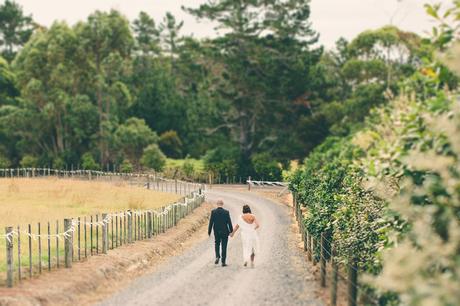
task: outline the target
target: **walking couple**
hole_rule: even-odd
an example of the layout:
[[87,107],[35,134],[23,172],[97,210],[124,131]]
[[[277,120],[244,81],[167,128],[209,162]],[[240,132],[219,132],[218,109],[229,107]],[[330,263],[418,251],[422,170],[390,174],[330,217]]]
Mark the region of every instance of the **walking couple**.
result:
[[256,252],[259,250],[259,239],[256,231],[260,226],[257,219],[252,213],[250,208],[248,205],[244,205],[242,209],[242,213],[239,217],[235,229],[233,227],[229,211],[223,208],[224,203],[220,199],[217,203],[217,208],[212,211],[208,228],[208,234],[210,237],[212,231],[214,232],[215,240],[215,251],[216,257],[215,264],[218,264],[221,259],[222,266],[227,266],[226,264],[228,236],[233,237],[237,230],[241,228],[241,235],[243,246],[243,256],[244,266],[246,267],[250,261],[252,267],[254,267],[254,261]]

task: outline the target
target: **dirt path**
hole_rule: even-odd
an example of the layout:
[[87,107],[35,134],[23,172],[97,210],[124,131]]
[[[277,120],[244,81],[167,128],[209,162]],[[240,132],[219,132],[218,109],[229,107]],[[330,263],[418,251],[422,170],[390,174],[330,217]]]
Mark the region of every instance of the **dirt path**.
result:
[[289,208],[283,205],[277,204],[256,194],[234,190],[214,190],[207,192],[207,199],[213,201],[222,198],[234,221],[240,215],[241,205],[248,203],[261,222],[260,238],[261,242],[261,254],[256,257],[256,267],[252,269],[242,267],[242,255],[241,240],[239,235],[229,241],[228,260],[229,266],[224,268],[213,264],[213,238],[206,239],[183,254],[174,258],[153,273],[140,277],[119,293],[102,302],[101,305],[287,305],[324,305],[317,297],[318,285],[314,279],[298,247],[292,225]]

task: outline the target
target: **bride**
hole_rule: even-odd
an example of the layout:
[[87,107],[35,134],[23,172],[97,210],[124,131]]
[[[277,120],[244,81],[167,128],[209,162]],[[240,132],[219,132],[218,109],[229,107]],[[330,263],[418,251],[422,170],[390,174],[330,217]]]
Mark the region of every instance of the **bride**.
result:
[[259,241],[258,236],[256,231],[260,226],[255,216],[251,212],[249,205],[244,205],[242,210],[243,214],[239,218],[233,232],[229,236],[233,237],[237,230],[241,227],[241,235],[243,246],[243,252],[244,266],[246,267],[250,259],[251,261],[251,267],[254,267],[254,261],[256,252],[258,252],[259,248]]

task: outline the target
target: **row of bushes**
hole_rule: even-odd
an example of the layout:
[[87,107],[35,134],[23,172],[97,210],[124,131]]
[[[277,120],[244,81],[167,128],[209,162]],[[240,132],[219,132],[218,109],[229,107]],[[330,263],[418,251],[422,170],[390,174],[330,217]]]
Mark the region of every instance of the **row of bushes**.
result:
[[292,176],[290,186],[307,210],[304,221],[308,231],[318,239],[323,232],[334,244],[340,260],[346,263],[351,259],[358,260],[360,269],[370,275],[362,281],[365,289],[362,303],[376,305],[458,305],[460,280],[460,159],[460,99],[456,94],[445,90],[439,64],[429,64],[402,85],[402,95],[383,107],[375,109],[367,119],[364,129],[344,138],[331,137],[309,155],[303,167]]
[[[141,166],[148,169],[152,169],[156,171],[161,171],[164,169],[166,162],[166,157],[156,144],[152,144],[144,148],[140,162]],[[104,170],[102,166],[95,159],[92,153],[88,152],[81,156],[81,164],[77,165],[72,165],[76,168],[87,170]],[[20,167],[28,168],[33,167],[38,167],[43,165],[39,158],[29,155],[24,155],[19,164]],[[117,171],[124,172],[133,172],[135,167],[129,159],[120,159],[118,166],[112,165],[109,170],[114,170],[115,166]],[[53,159],[51,164],[45,163],[45,165],[56,169],[64,169],[68,168],[63,159],[59,157]],[[0,168],[8,168],[12,166],[11,162],[3,156],[0,156]]]

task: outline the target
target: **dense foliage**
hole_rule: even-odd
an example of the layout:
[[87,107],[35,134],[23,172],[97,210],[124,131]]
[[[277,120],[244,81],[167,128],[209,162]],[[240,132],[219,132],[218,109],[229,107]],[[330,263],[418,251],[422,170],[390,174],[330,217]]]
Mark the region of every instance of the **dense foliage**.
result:
[[222,30],[211,39],[198,39],[181,35],[183,24],[168,12],[163,20],[155,21],[144,11],[131,23],[119,11],[95,12],[85,20],[71,26],[63,22],[56,22],[48,28],[36,25],[30,16],[25,16],[20,6],[9,0],[0,7],[0,50],[6,60],[0,58],[0,160],[2,165],[18,166],[25,156],[33,157],[38,165],[58,167],[82,167],[84,155],[90,154],[100,169],[113,169],[128,160],[135,170],[143,166],[140,160],[146,147],[155,144],[170,158],[205,158],[206,169],[225,180],[234,176],[251,176],[255,178],[281,179],[281,171],[289,168],[290,160],[302,158],[331,134],[343,136],[358,128],[371,108],[388,100],[383,93],[391,89],[396,93],[398,82],[414,72],[413,66],[429,53],[430,47],[416,35],[391,27],[364,32],[351,42],[340,40],[335,51],[326,51],[317,46],[318,35],[311,27],[309,0],[294,0],[208,1],[196,8],[183,8],[197,18],[212,21]]
[[428,6],[428,11],[442,23],[434,32],[434,42],[442,41],[442,46],[437,44],[444,53],[439,53],[434,57],[424,57],[422,64],[416,66],[412,76],[399,83],[400,95],[384,105],[374,109],[366,119],[362,127],[347,137],[329,138],[309,155],[303,168],[295,173],[290,188],[297,193],[299,199],[308,209],[304,221],[309,232],[318,238],[323,232],[332,240],[342,261],[357,260],[361,269],[374,276],[365,280],[367,293],[361,296],[361,303],[372,305],[457,305],[460,298],[457,288],[460,283],[460,213],[459,206],[460,166],[459,162],[460,150],[458,135],[460,127],[460,113],[458,92],[448,90],[448,86],[455,83],[454,73],[459,73],[458,66],[458,27],[449,27],[442,19],[453,15],[453,24],[458,24],[460,2],[456,2],[454,8],[446,13],[438,12],[440,8]]

